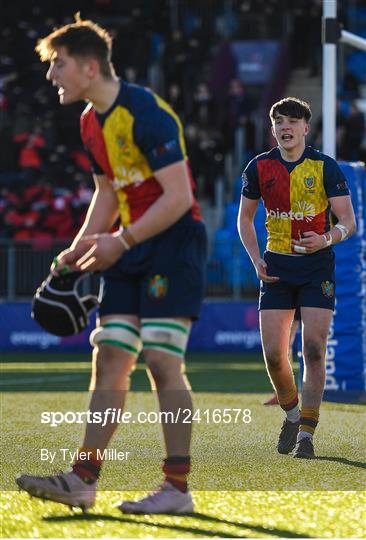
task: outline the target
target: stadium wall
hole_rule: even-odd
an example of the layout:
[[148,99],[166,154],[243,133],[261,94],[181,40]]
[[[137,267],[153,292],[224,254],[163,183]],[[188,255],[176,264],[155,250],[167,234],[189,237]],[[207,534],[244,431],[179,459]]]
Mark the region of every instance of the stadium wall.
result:
[[[257,302],[247,302],[205,302],[202,308],[200,320],[194,323],[189,343],[189,350],[196,352],[260,352],[261,346],[258,319]],[[31,318],[31,302],[9,302],[0,305],[0,319],[2,328],[0,334],[0,352],[19,352],[54,351],[59,350],[77,352],[90,352],[89,335],[95,326],[95,317],[93,317],[87,330],[75,336],[65,338],[52,335],[42,330]]]
[[334,247],[336,258],[336,308],[328,338],[326,364],[327,372],[325,391],[325,399],[337,401],[366,401],[366,239],[365,232],[366,204],[366,178],[365,167],[363,163],[344,163],[339,164],[347,179],[351,194],[357,222],[357,233],[345,242],[339,244]]

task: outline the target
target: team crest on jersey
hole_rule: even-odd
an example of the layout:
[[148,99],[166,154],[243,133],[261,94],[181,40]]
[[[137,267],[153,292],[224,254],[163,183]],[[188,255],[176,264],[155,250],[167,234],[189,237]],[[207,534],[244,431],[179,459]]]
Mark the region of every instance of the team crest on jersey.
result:
[[131,147],[122,136],[117,136],[116,142],[120,152],[120,155],[124,157],[132,155],[131,154]]
[[304,181],[306,188],[311,189],[315,187],[315,178],[313,177],[307,177],[309,178],[305,178]]
[[328,298],[332,298],[334,295],[334,283],[329,281],[325,281],[321,283],[321,286],[324,297],[325,296]]
[[119,147],[119,148],[123,148],[124,144],[125,146],[125,141],[123,137],[119,136],[117,138],[117,143]]
[[150,278],[148,286],[148,294],[150,297],[158,300],[166,296],[168,289],[168,278],[157,274],[151,278]]

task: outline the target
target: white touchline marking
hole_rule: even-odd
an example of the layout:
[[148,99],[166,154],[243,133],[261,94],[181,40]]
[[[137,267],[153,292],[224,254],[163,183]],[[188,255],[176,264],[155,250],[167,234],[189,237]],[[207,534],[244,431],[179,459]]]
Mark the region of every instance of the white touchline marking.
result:
[[75,376],[61,375],[60,376],[54,375],[56,376],[44,377],[27,378],[19,379],[15,379],[0,381],[0,387],[2,386],[14,384],[24,384],[44,382],[48,382],[65,380],[65,381],[69,380],[73,380],[77,379],[84,378],[84,375],[73,375]]

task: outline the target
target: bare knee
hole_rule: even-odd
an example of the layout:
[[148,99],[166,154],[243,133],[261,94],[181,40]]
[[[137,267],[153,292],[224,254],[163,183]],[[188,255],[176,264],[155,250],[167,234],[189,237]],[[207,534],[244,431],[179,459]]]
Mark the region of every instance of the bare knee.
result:
[[116,347],[108,345],[102,345],[95,348],[93,355],[93,375],[92,379],[93,383],[91,386],[95,388],[102,388],[117,389],[127,387],[130,374],[133,370],[136,360],[134,356]]
[[305,340],[304,345],[304,352],[303,350],[305,360],[307,364],[314,365],[320,365],[324,359],[325,355],[325,349],[324,345],[312,339],[308,339],[310,340]]
[[288,358],[285,356],[279,351],[266,351],[265,355],[265,359],[268,369],[272,371],[277,371],[281,369],[283,365],[284,362],[288,361]]
[[182,361],[177,357],[172,357],[172,355],[166,355],[158,351],[152,350],[146,350],[144,353],[144,357],[152,378],[153,378],[156,387],[160,388],[171,385],[175,381],[182,375]]

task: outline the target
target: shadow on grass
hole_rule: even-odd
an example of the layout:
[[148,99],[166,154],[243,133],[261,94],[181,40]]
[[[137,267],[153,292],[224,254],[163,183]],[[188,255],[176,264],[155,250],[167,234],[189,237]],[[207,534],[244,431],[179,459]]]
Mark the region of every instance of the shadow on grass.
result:
[[315,460],[322,461],[326,461],[335,462],[347,465],[358,468],[366,469],[366,464],[365,462],[355,461],[350,460],[346,458],[337,457],[329,456],[316,456]]
[[[247,537],[242,534],[238,535],[222,531],[207,529],[196,526],[158,523],[155,518],[154,522],[143,519],[137,515],[132,518],[125,516],[118,517],[99,513],[89,513],[87,514],[80,514],[68,516],[58,516],[44,517],[43,520],[49,523],[58,523],[74,521],[81,521],[88,522],[102,519],[106,521],[113,522],[128,523],[138,525],[143,525],[149,527],[158,527],[161,529],[170,529],[185,533],[200,534],[205,537],[238,538],[243,538]],[[176,515],[173,517],[180,518],[189,518],[202,520],[214,524],[223,524],[236,527],[242,531],[247,530],[282,538],[310,538],[305,534],[300,534],[286,530],[259,526],[217,518],[213,516],[196,512],[198,513],[193,513]],[[171,514],[160,514],[153,517],[166,516],[172,517]]]

